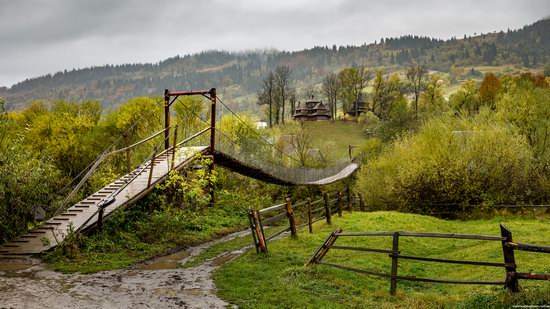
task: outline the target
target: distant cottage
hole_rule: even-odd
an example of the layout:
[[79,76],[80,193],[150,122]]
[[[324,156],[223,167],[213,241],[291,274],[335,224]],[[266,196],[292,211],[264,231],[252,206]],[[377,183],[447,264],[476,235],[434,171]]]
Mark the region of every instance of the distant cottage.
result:
[[299,103],[293,115],[293,119],[303,121],[331,120],[331,115],[330,110],[320,101],[315,101],[312,95],[310,99],[303,103]]
[[364,99],[362,93],[355,102],[353,102],[352,106],[348,109],[347,113],[348,115],[356,117],[361,114],[368,110],[367,109],[367,105]]

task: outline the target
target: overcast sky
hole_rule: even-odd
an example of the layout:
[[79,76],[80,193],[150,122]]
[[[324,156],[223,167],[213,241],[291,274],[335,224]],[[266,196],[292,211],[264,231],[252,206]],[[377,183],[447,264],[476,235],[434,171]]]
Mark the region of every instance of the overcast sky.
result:
[[516,29],[550,15],[550,0],[544,0],[375,0],[266,0],[180,0],[0,0],[0,86],[9,86],[24,79],[68,69],[102,65],[141,62],[157,62],[170,57],[214,49],[236,51],[264,48],[275,48],[281,50],[298,50],[319,45],[355,45],[374,42],[382,37],[391,37],[409,34],[415,34],[441,38],[461,37],[465,34],[484,33],[497,30]]

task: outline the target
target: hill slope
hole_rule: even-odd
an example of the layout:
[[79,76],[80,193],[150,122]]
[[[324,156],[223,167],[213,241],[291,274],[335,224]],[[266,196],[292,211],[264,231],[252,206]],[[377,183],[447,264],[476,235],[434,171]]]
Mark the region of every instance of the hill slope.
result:
[[550,19],[545,19],[515,31],[498,32],[460,39],[440,40],[417,36],[383,39],[379,43],[358,46],[320,47],[294,52],[274,51],[231,53],[220,51],[210,51],[192,55],[177,56],[155,64],[135,64],[111,65],[66,71],[25,80],[9,88],[0,87],[0,96],[5,97],[10,108],[20,108],[35,100],[73,100],[98,99],[106,105],[113,105],[132,97],[146,95],[161,95],[165,88],[178,90],[217,87],[222,95],[236,103],[239,110],[252,108],[261,78],[269,71],[280,65],[289,65],[293,70],[293,76],[298,82],[298,86],[318,82],[329,72],[353,65],[364,64],[370,67],[384,66],[389,71],[406,67],[413,62],[424,63],[430,70],[447,71],[451,65],[466,67],[484,65],[511,65],[539,69],[550,62]]

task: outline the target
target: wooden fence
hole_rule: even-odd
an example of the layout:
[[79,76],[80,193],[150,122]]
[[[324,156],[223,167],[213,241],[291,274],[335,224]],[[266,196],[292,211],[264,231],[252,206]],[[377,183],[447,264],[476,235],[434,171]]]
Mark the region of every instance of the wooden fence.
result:
[[[315,253],[306,265],[321,264],[346,270],[390,279],[390,292],[392,296],[396,294],[398,280],[418,281],[440,283],[467,284],[503,285],[511,292],[519,292],[519,286],[518,279],[545,280],[550,280],[550,274],[534,273],[523,273],[515,271],[517,267],[513,251],[517,250],[546,253],[550,253],[550,246],[545,246],[513,242],[511,231],[504,225],[500,223],[501,236],[468,235],[452,234],[407,232],[373,232],[345,233],[339,228],[332,232],[322,245]],[[433,258],[408,255],[402,255],[399,250],[399,237],[419,237],[465,239],[491,241],[498,241],[502,243],[503,262],[492,262]],[[398,263],[399,259],[468,265],[502,267],[505,271],[505,277],[503,281],[448,280],[429,278],[420,278],[412,276],[398,276]],[[389,273],[384,273],[354,268],[342,265],[321,261],[330,250],[347,250],[388,254],[391,259],[391,268]],[[382,237],[380,236],[392,237],[392,248],[387,250],[361,247],[341,246],[334,245],[338,237]]]
[[[309,233],[313,232],[312,223],[325,219],[328,225],[332,223],[332,215],[336,213],[341,217],[343,211],[347,211],[351,212],[353,208],[358,208],[364,211],[364,205],[363,200],[360,195],[353,196],[348,187],[348,190],[326,193],[320,198],[313,200],[309,198],[304,200],[294,201],[287,198],[285,203],[258,210],[253,208],[249,209],[248,216],[254,244],[257,253],[267,253],[267,242],[284,233],[290,231],[291,237],[296,237],[298,228],[308,226]],[[276,224],[280,224],[286,218],[288,221],[288,227],[266,237],[264,231],[264,226]],[[296,223],[300,220],[305,222],[301,224]]]

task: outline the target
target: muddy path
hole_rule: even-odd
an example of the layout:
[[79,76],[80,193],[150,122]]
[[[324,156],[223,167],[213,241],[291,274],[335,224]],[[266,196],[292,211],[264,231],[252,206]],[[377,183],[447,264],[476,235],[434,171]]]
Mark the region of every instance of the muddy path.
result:
[[213,270],[243,253],[245,249],[232,252],[226,252],[196,267],[188,268],[177,268],[212,245],[246,235],[249,232],[238,232],[214,241],[142,263],[126,269],[99,272],[94,274],[64,274],[47,269],[39,259],[12,259],[0,260],[0,308],[150,308],[225,308],[233,306],[215,296],[216,288],[211,276]]

